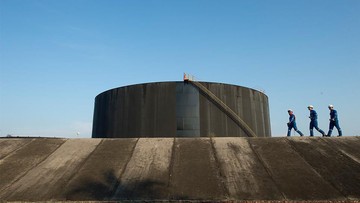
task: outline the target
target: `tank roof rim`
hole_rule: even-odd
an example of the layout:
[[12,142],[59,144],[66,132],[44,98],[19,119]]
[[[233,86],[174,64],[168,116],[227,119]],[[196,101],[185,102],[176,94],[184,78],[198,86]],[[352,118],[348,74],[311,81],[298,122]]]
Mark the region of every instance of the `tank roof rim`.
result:
[[[151,84],[162,83],[181,83],[184,81],[161,81],[157,82],[148,82],[133,84],[117,87],[112,88],[104,91],[98,94],[95,98],[107,92],[109,92],[120,88],[124,88],[129,87],[143,85]],[[201,81],[196,81],[202,83],[217,84],[224,85],[233,86],[250,89],[254,91],[258,92],[264,95],[268,98],[268,96],[263,92],[259,90],[252,88],[244,86],[233,84],[221,82],[217,82]]]

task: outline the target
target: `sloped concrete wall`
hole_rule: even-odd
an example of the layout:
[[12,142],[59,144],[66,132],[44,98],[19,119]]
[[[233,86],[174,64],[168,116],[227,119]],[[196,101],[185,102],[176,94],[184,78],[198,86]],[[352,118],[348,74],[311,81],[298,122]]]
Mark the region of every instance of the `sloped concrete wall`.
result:
[[65,200],[86,201],[142,200],[146,201],[169,200],[213,201],[230,200],[266,200],[287,201],[294,200],[339,201],[360,200],[360,137],[324,138],[230,138],[133,138],[99,139],[0,139],[0,201],[61,201]]

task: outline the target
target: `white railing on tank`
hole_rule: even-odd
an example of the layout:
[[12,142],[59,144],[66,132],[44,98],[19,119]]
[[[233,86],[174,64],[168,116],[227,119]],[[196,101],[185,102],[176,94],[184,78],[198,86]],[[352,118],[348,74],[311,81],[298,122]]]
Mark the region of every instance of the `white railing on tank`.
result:
[[183,78],[184,81],[196,81],[196,80],[195,76],[194,76],[190,74],[184,73]]

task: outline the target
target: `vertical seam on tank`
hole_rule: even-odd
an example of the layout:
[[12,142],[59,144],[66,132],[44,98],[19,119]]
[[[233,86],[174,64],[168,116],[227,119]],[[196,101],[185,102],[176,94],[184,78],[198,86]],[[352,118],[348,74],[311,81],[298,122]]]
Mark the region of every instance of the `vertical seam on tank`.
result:
[[168,188],[168,199],[171,199],[172,198],[171,195],[172,194],[171,187],[173,171],[175,155],[176,146],[175,142],[176,144],[176,139],[174,136],[173,140],[173,144],[172,149],[170,162],[169,167],[168,185],[167,184]]
[[251,144],[250,139],[254,139],[252,138],[240,138],[242,139],[246,139],[246,140],[248,143],[250,147],[250,148],[254,153],[257,158],[260,162],[263,167],[270,177],[270,178],[273,182],[278,192],[282,195],[285,200],[287,200],[288,199],[285,194],[282,190],[280,190],[279,186],[275,180],[272,173],[265,162],[258,153],[253,147],[252,142]]
[[[67,182],[64,187],[67,188],[67,187],[77,174],[81,170],[88,160],[92,157],[94,153],[101,144],[103,143],[104,139],[101,139],[101,140],[97,145],[92,152],[90,152],[88,156],[83,160],[83,162],[79,164],[80,165],[73,170],[77,172],[76,173],[74,172],[69,178]],[[66,190],[61,193],[60,198],[64,195],[66,195],[67,194],[63,192],[66,192]],[[67,200],[67,197],[65,196],[64,199]]]
[[[46,156],[40,161],[35,165],[29,169],[20,176],[6,186],[1,189],[0,190],[0,194],[12,185],[14,184],[20,180],[30,172],[28,171],[30,171],[37,167],[42,163],[56,151],[67,141],[67,138],[64,142],[57,147],[47,156]],[[5,196],[6,197],[12,196],[10,195],[12,194]],[[34,139],[28,143],[28,144],[34,140],[36,139]]]
[[215,161],[215,165],[217,169],[219,178],[220,178],[222,188],[227,198],[230,197],[230,193],[229,189],[225,183],[225,175],[222,173],[220,161],[219,162],[217,151],[216,151],[213,138],[209,138],[210,140],[211,148],[213,152],[213,154]]
[[103,199],[103,201],[111,200],[111,201],[115,200],[114,197],[116,194],[118,188],[121,183],[121,179],[127,168],[128,164],[133,156],[134,154],[135,149],[138,143],[141,138],[137,138],[137,139],[132,149],[131,154],[126,162],[126,163],[123,168],[114,185],[111,187],[110,188],[111,195],[109,195],[109,199]]
[[335,186],[337,185],[334,185],[332,181],[329,181],[324,178],[312,165],[308,162],[296,148],[295,146],[289,139],[285,138],[286,142],[288,142],[290,146],[304,161],[305,162],[309,165],[314,172],[325,182],[326,182],[337,191],[344,197],[348,200],[350,199],[340,190]]

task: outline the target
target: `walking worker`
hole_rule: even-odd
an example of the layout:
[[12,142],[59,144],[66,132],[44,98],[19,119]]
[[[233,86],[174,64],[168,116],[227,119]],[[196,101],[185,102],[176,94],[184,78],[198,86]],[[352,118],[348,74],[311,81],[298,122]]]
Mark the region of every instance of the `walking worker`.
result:
[[309,117],[311,121],[310,120],[310,125],[309,127],[310,131],[310,135],[311,137],[314,136],[313,129],[314,128],[319,132],[321,133],[323,137],[326,136],[325,132],[318,127],[318,123],[317,118],[318,118],[317,113],[313,108],[315,108],[311,105],[309,105],[308,108],[309,112],[310,110],[310,115]]
[[288,129],[288,130],[287,136],[289,137],[291,135],[291,131],[293,127],[295,131],[301,135],[299,136],[303,136],[303,133],[297,129],[296,122],[296,118],[291,109],[288,110],[289,118],[289,122],[287,123]]
[[330,104],[328,107],[330,111],[330,117],[329,130],[327,136],[330,137],[332,133],[332,131],[335,125],[336,129],[337,127],[338,133],[339,135],[337,136],[342,136],[342,131],[339,125],[338,116],[337,112],[338,111],[334,110],[334,106]]

